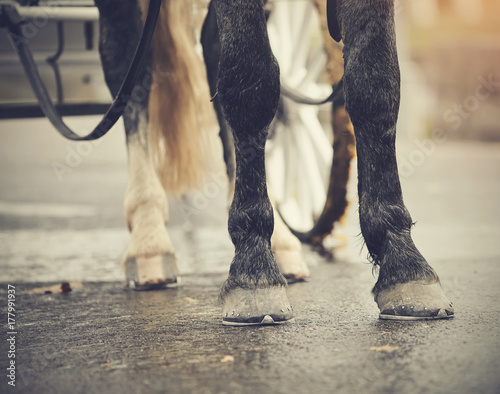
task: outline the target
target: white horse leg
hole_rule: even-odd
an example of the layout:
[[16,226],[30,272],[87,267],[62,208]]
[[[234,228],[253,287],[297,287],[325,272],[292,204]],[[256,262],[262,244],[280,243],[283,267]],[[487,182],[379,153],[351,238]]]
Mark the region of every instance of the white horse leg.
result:
[[295,235],[293,235],[288,227],[283,221],[280,215],[277,211],[273,197],[270,196],[271,203],[273,207],[274,217],[274,231],[271,238],[271,247],[279,267],[280,271],[290,283],[291,282],[304,279],[310,276],[309,270],[303,258],[302,251],[302,245]]
[[[166,224],[168,220],[168,204],[165,192],[158,178],[148,151],[147,142],[144,137],[144,133],[138,132],[129,136],[128,141],[129,171],[129,181],[124,203],[126,221],[131,234],[131,239],[123,260],[123,266],[126,274],[127,284],[131,287],[142,289],[161,287],[167,284],[176,282],[178,273],[174,251],[171,241],[166,229]],[[145,116],[139,116],[139,129],[145,130],[147,126]]]
[[[131,241],[123,259],[127,285],[134,288],[145,289],[160,287],[177,281],[177,270],[173,248],[165,227],[168,217],[168,208],[166,195],[153,166],[151,148],[148,144],[148,107],[151,76],[144,67],[139,76],[138,83],[134,89],[123,113],[129,160],[129,182],[125,199],[125,215],[131,235]],[[106,82],[113,96],[117,94],[134,54],[134,49],[142,29],[141,13],[137,0],[96,0],[100,15],[100,41],[99,48]],[[145,63],[149,65],[153,59],[149,58]]]

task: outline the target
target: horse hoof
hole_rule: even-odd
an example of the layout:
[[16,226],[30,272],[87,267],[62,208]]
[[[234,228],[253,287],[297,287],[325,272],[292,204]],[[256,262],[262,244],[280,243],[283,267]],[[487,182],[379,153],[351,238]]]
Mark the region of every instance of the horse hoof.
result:
[[151,257],[132,257],[127,259],[124,264],[126,280],[125,287],[135,290],[152,290],[164,288],[169,284],[178,283],[178,271],[174,254],[164,254]]
[[288,283],[293,283],[304,280],[310,276],[309,270],[306,264],[303,259],[301,251],[295,250],[290,250],[281,249],[273,251],[280,271],[285,278],[287,279]]
[[223,316],[223,324],[231,326],[266,325],[273,325],[285,323],[293,319],[293,309],[288,300],[285,287],[260,288],[250,290],[238,288],[232,290],[224,297]]
[[387,320],[425,320],[449,318],[454,316],[453,304],[445,296],[440,283],[426,284],[419,282],[409,282],[411,283],[397,284],[385,290],[379,292],[375,299],[378,305],[380,312],[379,318]]

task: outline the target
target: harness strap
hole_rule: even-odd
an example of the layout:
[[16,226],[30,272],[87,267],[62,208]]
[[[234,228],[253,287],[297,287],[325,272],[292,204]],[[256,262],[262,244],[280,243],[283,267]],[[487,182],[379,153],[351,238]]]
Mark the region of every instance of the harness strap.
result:
[[338,0],[327,0],[327,19],[328,27],[330,34],[335,41],[339,42],[342,38],[342,31],[338,16]]
[[308,105],[321,105],[330,102],[334,101],[337,95],[343,93],[343,78],[333,87],[332,92],[329,96],[323,99],[314,99],[306,96],[294,90],[289,87],[281,80],[281,91],[282,95],[298,103]]
[[23,33],[21,27],[25,22],[20,16],[17,8],[13,5],[6,5],[1,8],[6,17],[9,33],[9,38],[15,49],[22,63],[35,95],[39,101],[42,111],[61,135],[70,140],[83,141],[95,140],[105,135],[122,115],[131,93],[135,85],[154,32],[162,0],[150,0],[147,16],[141,36],[132,61],[125,78],[113,102],[102,119],[92,132],[85,136],[80,136],[72,131],[64,122],[54,105],[40,76],[28,44],[28,40]]

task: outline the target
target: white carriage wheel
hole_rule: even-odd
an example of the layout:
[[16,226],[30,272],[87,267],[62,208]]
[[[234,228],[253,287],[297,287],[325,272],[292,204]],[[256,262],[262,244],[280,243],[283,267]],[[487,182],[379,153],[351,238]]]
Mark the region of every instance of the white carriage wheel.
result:
[[[278,115],[271,126],[270,137],[266,146],[266,168],[269,190],[276,203],[279,213],[290,228],[297,232],[305,233],[311,230],[321,215],[326,204],[333,154],[333,133],[331,123],[331,103],[318,106],[298,103],[282,95]],[[289,89],[301,95],[317,100],[323,99],[331,93],[332,89],[326,74],[328,58],[324,47],[318,12],[315,4],[309,0],[270,0],[268,6],[271,10],[268,21],[268,31],[272,49],[280,65],[281,83]]]

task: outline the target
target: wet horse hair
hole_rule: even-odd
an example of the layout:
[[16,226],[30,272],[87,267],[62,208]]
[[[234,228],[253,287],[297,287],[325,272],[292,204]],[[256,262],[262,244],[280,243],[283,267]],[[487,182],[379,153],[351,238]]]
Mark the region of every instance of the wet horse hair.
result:
[[[268,324],[287,322],[294,316],[286,295],[286,278],[279,272],[300,254],[300,245],[293,235],[280,227],[267,192],[264,159],[264,150],[269,128],[277,109],[280,96],[279,67],[269,45],[263,0],[213,0],[211,7],[215,13],[218,41],[203,37],[205,56],[211,47],[217,50],[216,60],[207,58],[209,83],[216,92],[216,101],[227,124],[232,132],[236,164],[234,194],[229,214],[228,228],[235,250],[228,277],[220,293],[223,303],[223,324],[230,325]],[[382,318],[404,320],[453,317],[453,309],[443,293],[437,275],[414,245],[410,234],[412,219],[403,202],[395,154],[396,125],[400,98],[400,78],[395,39],[393,0],[328,0],[329,25],[332,37],[343,40],[345,61],[343,83],[345,104],[354,127],[358,160],[358,188],[361,231],[374,264],[379,268],[379,276],[373,291]],[[208,102],[208,85],[205,81],[186,26],[188,2],[172,0],[164,2],[149,64],[152,74],[150,94],[130,101],[124,115],[129,157],[129,185],[125,201],[125,209],[132,240],[124,258],[125,270],[136,286],[151,288],[175,282],[177,277],[173,248],[165,228],[169,213],[163,187],[177,192],[183,185],[194,186],[199,178],[198,168],[203,168],[204,109]],[[141,27],[140,6],[136,1],[95,0],[100,12],[101,40],[100,49],[106,80],[112,93],[116,91]],[[273,253],[271,247],[294,252],[286,254]],[[147,65],[142,80],[148,80]],[[216,74],[213,69],[214,64],[219,66]]]

